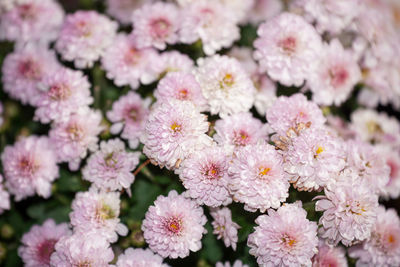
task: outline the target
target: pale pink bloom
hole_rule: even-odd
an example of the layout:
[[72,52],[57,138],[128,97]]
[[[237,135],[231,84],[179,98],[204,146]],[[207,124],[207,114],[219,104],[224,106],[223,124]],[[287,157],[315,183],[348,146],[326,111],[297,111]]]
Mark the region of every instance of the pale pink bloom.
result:
[[239,260],[236,260],[233,264],[232,266],[229,262],[221,263],[223,262],[217,262],[215,266],[216,267],[249,267],[249,265],[241,263],[243,262]]
[[163,264],[163,259],[160,255],[155,254],[149,249],[135,248],[137,249],[127,248],[123,254],[119,255],[118,260],[115,267],[168,267],[168,264]]
[[205,115],[201,114],[191,102],[183,102],[172,99],[170,101],[160,103],[153,108],[146,122],[144,132],[141,137],[141,141],[144,145],[143,152],[152,162],[168,169],[173,169],[179,167],[180,162],[187,158],[190,154],[212,144],[212,139],[205,134],[208,130],[209,126]]
[[47,137],[31,136],[22,139],[13,145],[6,146],[1,156],[4,174],[6,181],[6,186],[10,193],[14,195],[16,202],[36,194],[47,199],[51,194],[51,186],[53,181],[59,177],[59,169],[56,160],[56,153],[52,144]]
[[261,70],[266,71],[271,78],[287,86],[301,86],[305,80],[313,70],[314,65],[320,56],[322,44],[320,37],[311,24],[307,23],[303,18],[297,15],[289,13],[283,13],[260,25],[257,32],[259,38],[253,43],[256,50],[254,54],[255,59],[259,61]]
[[356,60],[351,51],[345,50],[339,40],[335,39],[330,42],[330,45],[325,45],[319,61],[316,67],[315,71],[311,72],[308,80],[308,84],[313,94],[313,100],[317,103],[323,105],[331,105],[333,104],[337,106],[343,103],[348,98],[354,87],[361,79],[361,72]]
[[106,0],[106,4],[107,8],[106,11],[107,13],[121,22],[121,23],[126,25],[131,24],[132,16],[133,12],[137,9],[144,5],[144,4],[153,1],[151,0]]
[[350,124],[342,118],[340,116],[334,115],[328,115],[326,116],[327,122],[327,128],[334,131],[337,135],[345,140],[354,139],[355,137],[355,132],[351,129],[350,128]]
[[52,254],[55,250],[55,244],[64,236],[70,236],[71,232],[68,227],[67,223],[62,223],[57,225],[53,219],[48,219],[41,225],[34,225],[28,232],[24,234],[21,240],[22,245],[19,247],[18,252],[24,263],[24,266],[29,267],[50,267],[50,258]]
[[210,214],[214,220],[211,224],[212,224],[213,228],[213,234],[217,235],[217,240],[222,239],[226,247],[231,246],[233,250],[236,250],[236,245],[238,241],[238,230],[240,227],[238,224],[232,221],[232,215],[230,209],[226,207],[219,209],[212,209]]
[[257,70],[251,77],[255,86],[257,90],[256,92],[254,105],[257,111],[260,115],[265,116],[267,111],[273,104],[277,98],[277,88],[276,83],[271,80],[267,75],[261,73]]
[[49,133],[49,136],[54,146],[58,162],[68,162],[70,170],[77,170],[79,167],[81,159],[86,157],[88,149],[92,151],[97,149],[98,136],[103,129],[100,123],[102,119],[101,112],[89,109],[81,109],[69,116],[68,120],[54,124]]
[[388,165],[390,169],[389,180],[388,182],[385,186],[383,191],[384,191],[383,195],[387,198],[391,198],[395,199],[399,197],[400,195],[400,153],[391,147],[389,146],[383,146],[379,147],[379,148],[381,152],[379,153],[382,158],[386,161],[386,165]]
[[0,2],[0,14],[6,13],[5,12],[10,10],[16,5],[17,1],[18,0],[4,0]]
[[41,91],[41,93],[35,101],[37,108],[35,112],[35,118],[43,123],[48,123],[52,121],[57,121],[66,120],[70,114],[81,108],[86,108],[93,103],[93,99],[91,96],[90,88],[91,86],[86,76],[80,71],[76,71],[66,68],[60,68],[49,75],[46,76],[44,80],[40,83],[38,87]]
[[167,101],[170,99],[176,99],[182,101],[189,101],[193,103],[201,111],[205,111],[207,108],[207,102],[202,94],[201,87],[192,74],[185,72],[180,71],[176,72],[169,73],[163,78],[159,82],[155,91],[154,90],[154,95],[158,102]]
[[133,24],[133,30],[132,34],[139,48],[143,48],[153,46],[160,50],[164,50],[167,44],[175,44],[179,41],[178,32],[181,22],[181,18],[180,9],[173,3],[156,2],[147,4],[134,11],[132,18]]
[[254,5],[255,0],[218,0],[224,7],[227,11],[225,12],[230,12],[235,17],[235,21],[238,23],[244,23],[247,15],[248,15]]
[[356,266],[400,266],[400,220],[395,210],[391,209],[385,210],[385,207],[379,206],[377,210],[377,220],[374,226],[371,234],[371,238],[356,246],[349,249],[349,256],[353,258],[357,258]]
[[324,189],[325,195],[316,197],[318,200],[315,207],[316,211],[323,211],[323,214],[319,221],[320,227],[319,232],[321,238],[326,238],[329,243],[336,245],[341,241],[346,247],[369,238],[370,237],[372,228],[376,220],[376,210],[378,206],[378,198],[374,191],[370,189],[369,183],[364,180],[360,179],[357,171],[352,169],[345,169]]
[[110,245],[103,237],[94,232],[77,232],[72,235],[63,237],[55,244],[55,251],[51,256],[50,265],[60,267],[90,266],[103,267],[112,267],[108,263],[112,261],[114,257],[114,254]]
[[228,48],[240,37],[239,28],[236,24],[237,19],[233,12],[229,12],[219,1],[209,0],[202,0],[198,1],[193,1],[184,8],[182,12],[183,15],[180,32],[180,41],[184,43],[193,43],[200,39],[202,43],[203,49],[206,55],[212,55],[222,48]]
[[238,61],[234,58],[226,56],[214,55],[213,57],[201,58],[198,61],[198,67],[195,72],[195,76],[201,87],[204,96],[208,102],[211,114],[218,114],[222,117],[236,113],[249,111],[253,105],[254,101],[255,88],[249,76]]
[[20,101],[24,104],[36,105],[34,102],[40,93],[36,86],[44,79],[44,77],[48,74],[59,68],[59,63],[58,63],[54,52],[42,47],[41,47],[30,44],[9,54],[5,58],[2,67],[2,78],[3,88],[11,97]]
[[242,112],[224,118],[216,121],[215,124],[214,129],[216,132],[213,137],[216,142],[220,145],[224,146],[228,152],[233,152],[237,147],[255,144],[260,141],[268,141],[268,134],[266,126],[259,120],[253,117],[250,112]]
[[171,190],[167,197],[161,195],[155,200],[154,205],[150,206],[146,214],[142,224],[143,235],[151,250],[157,253],[163,257],[176,258],[183,258],[189,255],[190,251],[196,252],[202,248],[201,240],[202,236],[206,231],[204,227],[207,220],[203,213],[203,209],[197,205],[195,201],[188,199],[183,196],[178,194],[175,190]]
[[326,120],[318,106],[313,102],[307,100],[306,96],[302,94],[296,94],[289,97],[285,96],[280,96],[271,107],[267,109],[267,113],[266,116],[268,123],[272,128],[279,135],[286,136],[288,130],[292,128],[296,130],[300,123],[312,128],[318,128],[324,124]]
[[251,23],[255,25],[256,25],[261,22],[268,20],[277,15],[283,10],[283,5],[282,1],[278,0],[255,0],[251,10],[250,11],[247,15],[247,20]]
[[53,0],[26,0],[22,1],[15,1],[15,5],[3,14],[1,14],[0,21],[0,40],[16,41],[18,43],[24,43],[30,41],[39,42],[43,44],[53,41],[57,38],[58,32],[64,19],[64,11],[59,3]]
[[303,209],[300,201],[290,204],[284,204],[276,211],[272,209],[268,209],[268,215],[261,215],[255,221],[257,225],[254,232],[250,234],[247,243],[250,248],[250,254],[257,257],[257,262],[261,267],[272,266],[311,266],[311,259],[318,251],[317,224],[307,219],[307,212]]
[[106,73],[107,78],[112,79],[117,86],[123,86],[128,85],[133,89],[138,89],[140,82],[145,83],[149,83],[149,81],[154,81],[158,76],[152,72],[153,65],[159,58],[157,53],[154,49],[150,48],[139,49],[133,39],[124,34],[118,34],[114,40],[112,45],[107,48],[101,59],[102,66]]
[[82,170],[83,179],[90,181],[97,187],[105,191],[109,190],[112,191],[120,190],[124,189],[130,191],[130,187],[136,177],[132,173],[138,164],[140,153],[138,152],[127,152],[125,149],[125,145],[120,139],[111,139],[113,140],[103,141],[100,144],[100,150],[97,151],[88,158],[86,166]]
[[194,199],[199,205],[205,205],[213,207],[217,207],[221,205],[229,205],[232,201],[228,187],[228,183],[230,179],[228,172],[229,158],[226,154],[223,148],[214,145],[191,154],[188,158],[183,161],[181,166],[177,171],[182,182],[187,191],[186,190],[187,195]]
[[118,100],[113,103],[111,110],[107,112],[107,118],[113,123],[109,131],[113,134],[119,134],[122,130],[121,137],[124,139],[128,140],[130,148],[135,149],[139,144],[139,139],[144,129],[146,120],[147,120],[149,113],[149,107],[151,103],[151,99],[149,98],[142,99],[137,93],[133,92],[129,92],[127,95],[121,96]]
[[320,239],[319,242],[318,248],[318,252],[312,259],[312,267],[346,267],[348,266],[346,257],[346,253],[344,249],[343,248],[339,246],[335,247],[327,244],[324,240]]
[[0,173],[0,213],[1,215],[4,211],[5,210],[9,210],[10,208],[10,195],[6,189],[4,188],[3,183],[3,177]]
[[326,129],[320,128],[302,130],[301,135],[292,138],[291,142],[284,154],[284,160],[283,167],[290,178],[290,181],[298,191],[308,191],[319,190],[326,185],[328,181],[346,166],[346,160],[345,145],[343,141],[337,137],[331,135]]
[[229,170],[231,177],[229,183],[229,187],[233,196],[233,201],[244,203],[244,209],[250,211],[255,212],[258,208],[262,213],[271,208],[277,208],[285,201],[288,196],[289,183],[282,166],[282,159],[273,146],[263,142],[257,144],[244,146],[235,150]]
[[113,42],[116,35],[118,24],[107,17],[94,11],[79,11],[68,15],[63,25],[56,43],[55,48],[61,55],[64,60],[73,61],[76,68],[85,68],[92,67],[95,61],[96,61],[104,54],[106,50]]

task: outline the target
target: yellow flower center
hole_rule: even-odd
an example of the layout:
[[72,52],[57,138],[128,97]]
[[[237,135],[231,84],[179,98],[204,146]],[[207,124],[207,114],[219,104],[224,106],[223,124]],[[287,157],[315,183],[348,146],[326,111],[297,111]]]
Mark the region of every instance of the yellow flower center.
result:
[[234,83],[234,78],[232,74],[228,73],[223,77],[222,81],[220,81],[220,88],[223,89],[228,88],[226,87],[231,87]]
[[318,158],[318,157],[324,150],[324,148],[320,146],[318,146],[315,152],[316,154],[315,153],[314,158]]
[[175,133],[180,131],[181,129],[181,125],[177,124],[179,123],[174,122],[170,127],[173,132]]
[[376,133],[383,133],[383,131],[379,124],[377,122],[373,121],[368,121],[366,124],[368,132],[371,134]]
[[259,175],[264,176],[268,174],[271,169],[272,168],[264,168],[263,167],[259,168],[260,172],[259,170]]

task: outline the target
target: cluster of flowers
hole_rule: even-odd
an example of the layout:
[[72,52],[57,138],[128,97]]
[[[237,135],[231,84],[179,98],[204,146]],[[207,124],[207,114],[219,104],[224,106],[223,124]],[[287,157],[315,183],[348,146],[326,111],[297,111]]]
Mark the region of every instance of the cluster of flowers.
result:
[[[355,258],[360,266],[400,266],[400,220],[395,211],[379,205],[378,199],[400,197],[400,125],[397,120],[371,109],[379,104],[391,104],[396,108],[400,107],[399,24],[398,14],[400,7],[396,1],[343,1],[293,0],[287,8],[278,0],[209,0],[145,1],[107,0],[107,12],[124,24],[132,23],[133,33],[117,33],[118,23],[94,11],[79,11],[67,15],[54,0],[8,0],[0,3],[0,39],[15,42],[15,51],[5,58],[2,69],[3,89],[13,98],[35,107],[34,119],[44,124],[51,124],[48,136],[25,137],[6,147],[1,156],[6,189],[0,184],[0,210],[10,209],[9,192],[17,202],[36,194],[45,198],[51,196],[51,184],[59,175],[59,164],[65,162],[73,172],[80,169],[81,160],[87,158],[86,164],[81,170],[83,178],[93,183],[89,191],[76,193],[69,222],[57,225],[51,219],[25,233],[19,253],[27,266],[108,266],[115,257],[110,245],[129,232],[119,219],[121,191],[129,193],[135,178],[133,172],[139,163],[140,152],[131,152],[143,143],[143,152],[151,163],[175,172],[179,177],[186,191],[180,194],[173,190],[166,196],[159,196],[147,212],[142,225],[143,234],[149,249],[128,249],[117,258],[116,266],[165,266],[163,258],[182,258],[200,249],[207,220],[202,206],[209,206],[214,233],[228,247],[236,248],[240,226],[234,222],[228,205],[233,202],[243,203],[246,211],[266,213],[257,217],[255,231],[249,235],[247,243],[260,266],[347,266],[346,251],[339,243],[347,247],[349,256]],[[56,51],[64,61],[72,61],[77,69],[91,68],[98,60],[107,77],[118,86],[130,86],[132,90],[115,102],[105,116],[111,123],[110,132],[127,141],[130,149],[118,138],[99,142],[99,134],[105,129],[101,112],[92,108],[91,84],[82,71],[65,67],[56,59]],[[355,110],[349,124],[336,116],[324,116],[319,106],[340,105],[348,99],[357,84],[360,89],[357,100],[367,108]],[[318,223],[309,220],[301,202],[286,203],[291,185],[298,191],[318,192],[314,209],[323,213]],[[229,48],[240,38],[239,26],[245,23],[259,24],[253,58],[250,48],[233,47],[225,55],[215,54],[223,48]],[[199,40],[206,56],[194,62],[186,55],[174,50],[163,51],[169,45],[194,43]],[[300,87],[303,92],[311,91],[312,102],[300,93],[289,96],[276,96],[277,84]],[[144,99],[135,91],[140,85],[158,82],[154,91],[155,103],[149,98]],[[253,106],[266,123],[249,112]],[[245,266],[238,260],[233,266]],[[55,50],[48,48],[53,41]]]

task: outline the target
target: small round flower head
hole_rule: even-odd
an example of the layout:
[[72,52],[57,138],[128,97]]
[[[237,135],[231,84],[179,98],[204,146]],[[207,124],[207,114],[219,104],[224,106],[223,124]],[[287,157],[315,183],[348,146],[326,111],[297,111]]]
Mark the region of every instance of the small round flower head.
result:
[[200,111],[205,111],[207,108],[207,102],[202,94],[201,88],[199,84],[191,73],[181,72],[175,72],[169,73],[163,78],[159,82],[154,94],[158,102],[167,101],[170,99],[176,99],[182,101],[189,101],[193,103]]
[[233,250],[236,250],[236,246],[238,239],[238,230],[240,227],[239,225],[232,221],[231,211],[226,207],[219,209],[212,209],[210,213],[213,219],[212,225],[214,229],[213,234],[217,235],[217,240],[222,239],[226,247],[231,246]]
[[306,218],[307,212],[301,206],[301,202],[300,201],[290,204],[284,204],[276,211],[272,209],[268,210],[268,215],[261,215],[255,221],[257,225],[254,232],[250,234],[247,243],[250,248],[250,254],[257,257],[257,263],[261,266],[311,266],[311,259],[317,252],[318,239],[317,236],[317,226],[315,222],[310,221]]
[[236,260],[233,264],[232,266],[229,262],[221,263],[223,262],[217,262],[215,266],[216,267],[249,267],[249,265],[241,263],[243,262],[239,260]]
[[288,196],[289,183],[287,178],[284,173],[282,166],[282,158],[272,145],[261,142],[259,144],[243,146],[237,149],[234,154],[229,170],[231,177],[229,187],[233,196],[233,200],[245,204],[244,209],[250,211],[254,212],[258,209],[263,212],[270,208],[278,208],[282,202],[284,202]]
[[51,143],[47,137],[30,136],[22,139],[11,146],[6,146],[1,156],[5,179],[6,179],[6,186],[10,193],[14,195],[16,202],[36,194],[47,199],[51,194],[51,183],[59,176],[59,170],[56,161],[56,156]]
[[135,177],[132,172],[135,169],[139,162],[140,152],[127,152],[125,149],[125,145],[119,138],[107,141],[102,141],[100,144],[100,150],[97,151],[88,158],[86,167],[82,171],[83,179],[90,181],[97,187],[105,191],[113,191],[125,189],[129,190],[131,185],[134,181]]
[[50,138],[55,148],[58,162],[68,162],[70,170],[77,170],[79,167],[81,159],[86,157],[88,149],[93,151],[97,148],[98,136],[103,129],[103,128],[100,124],[102,119],[101,112],[89,109],[81,109],[77,112],[72,114],[68,119],[68,120],[57,123],[53,126],[49,133]]
[[349,249],[349,256],[353,258],[357,258],[356,266],[400,266],[400,220],[394,209],[385,210],[384,206],[379,206],[377,210],[377,220],[373,228],[370,239],[366,240],[362,243]]
[[18,43],[24,43],[29,41],[38,42],[45,44],[56,39],[61,25],[64,19],[64,11],[58,2],[53,0],[26,0],[22,1],[14,1],[16,2],[12,8],[3,14],[1,14],[0,23],[0,40],[16,41]]
[[346,100],[356,84],[361,80],[361,72],[356,60],[350,51],[345,50],[339,40],[335,39],[323,48],[325,52],[321,55],[320,60],[316,67],[315,71],[311,72],[310,76],[308,80],[308,84],[313,94],[313,99],[316,103],[324,105],[330,105],[334,104],[338,106]]
[[390,171],[390,167],[386,164],[386,160],[375,146],[370,145],[366,143],[353,141],[347,141],[347,164],[359,172],[359,177],[364,180],[368,183],[373,192],[381,194],[385,194],[385,187],[389,181]]
[[214,129],[215,129],[216,133],[213,137],[219,145],[224,146],[229,152],[233,152],[235,148],[252,144],[256,144],[260,140],[266,141],[268,137],[267,129],[260,120],[254,118],[250,112],[242,112],[224,118],[216,121]]
[[150,206],[146,214],[142,224],[143,235],[151,250],[157,253],[163,257],[176,258],[183,258],[189,255],[190,251],[196,252],[202,248],[201,239],[206,230],[204,226],[207,220],[203,213],[203,209],[197,205],[195,201],[188,199],[183,196],[178,194],[175,190],[171,190],[167,197],[161,195],[155,200],[154,205]]
[[53,219],[47,219],[41,226],[35,225],[31,228],[29,232],[24,234],[21,240],[22,245],[19,247],[18,252],[24,263],[24,266],[29,267],[50,267],[50,258],[55,249],[55,244],[64,236],[69,236],[71,233],[66,223],[64,223],[57,225]]
[[180,33],[180,40],[184,43],[193,43],[199,39],[201,40],[205,54],[208,55],[212,55],[222,48],[228,48],[240,37],[239,28],[236,24],[237,19],[233,12],[228,12],[226,8],[218,1],[210,0],[202,0],[198,1],[193,1],[182,10],[183,15]]
[[71,225],[74,227],[74,231],[78,231],[82,232],[93,231],[102,236],[112,243],[118,240],[118,234],[123,236],[128,233],[127,227],[121,223],[119,218],[118,218],[120,210],[120,197],[119,192],[100,192],[95,188],[91,188],[89,191],[77,193],[74,200],[71,205],[72,211],[70,214]]
[[180,162],[186,158],[192,153],[210,145],[212,140],[206,133],[209,127],[206,116],[200,113],[192,103],[187,101],[183,102],[176,100],[169,100],[171,101],[161,103],[153,108],[145,125],[144,133],[141,137],[141,141],[144,145],[143,152],[152,162],[168,169],[173,169],[179,166]]
[[42,47],[31,45],[27,45],[17,50],[12,53],[8,54],[4,60],[2,68],[2,78],[3,88],[11,97],[20,101],[24,104],[28,104],[35,105],[34,101],[40,92],[37,88],[38,83],[42,81],[47,74],[52,72],[59,67],[56,57],[54,52]]
[[106,12],[121,22],[121,23],[126,25],[131,24],[132,17],[133,11],[139,8],[147,2],[151,2],[148,0],[134,0],[136,1],[128,0],[106,0],[106,5],[107,7]]
[[384,190],[384,195],[387,199],[389,197],[395,199],[399,197],[400,195],[400,155],[398,151],[394,150],[390,147],[384,146],[385,147],[380,147],[380,155],[383,157],[390,169],[389,180],[387,184],[385,185]]
[[67,16],[61,30],[57,41],[55,47],[65,61],[74,61],[74,63],[76,68],[83,68],[92,67],[94,62],[98,60],[105,52],[106,49],[113,43],[116,33],[118,27],[117,23],[109,19],[109,18],[94,11],[78,11]]
[[152,72],[150,65],[159,58],[157,52],[151,48],[139,49],[131,38],[124,34],[119,34],[114,40],[112,45],[107,48],[101,60],[102,66],[106,73],[107,78],[112,79],[117,86],[123,86],[128,85],[133,89],[138,89],[140,82],[147,83],[156,79],[157,75]]
[[145,249],[137,248],[135,249],[131,248],[127,248],[123,254],[119,255],[118,260],[116,264],[116,267],[168,267],[169,265],[161,263],[163,262],[163,258],[158,255],[153,253],[150,249]]
[[8,192],[9,191],[6,191],[2,183],[3,183],[3,177],[0,173],[0,213],[1,215],[4,211],[5,210],[9,210],[10,208],[10,196]]
[[76,232],[72,235],[63,237],[55,244],[55,251],[51,256],[50,265],[60,267],[83,266],[110,267],[108,263],[112,261],[114,257],[114,254],[110,246],[109,242],[96,232]]
[[318,247],[318,252],[312,259],[312,267],[327,267],[331,266],[340,267],[346,267],[348,266],[346,257],[346,253],[344,249],[342,247],[338,246],[336,247],[326,244],[324,240],[320,239]]
[[[149,76],[153,76],[157,78],[162,78],[167,74],[173,72],[186,72],[191,73],[194,68],[194,63],[192,59],[187,55],[174,50],[161,53],[159,57],[154,59],[150,64]],[[150,79],[142,83],[148,84],[155,81]]]
[[112,110],[107,112],[107,118],[113,123],[110,129],[111,134],[119,134],[122,130],[121,137],[129,141],[129,147],[133,149],[139,145],[139,137],[141,136],[145,126],[145,123],[149,114],[149,106],[151,103],[151,99],[147,98],[143,100],[137,93],[133,92],[129,92],[127,95],[121,96],[118,100],[114,102],[112,106]]
[[249,14],[247,16],[247,20],[253,24],[256,25],[260,23],[261,22],[268,20],[277,15],[283,10],[283,3],[279,0],[255,0],[251,10]]
[[246,112],[253,106],[255,90],[254,86],[249,76],[236,59],[226,56],[215,55],[207,58],[202,58],[197,61],[199,66],[195,72],[195,76],[201,87],[204,96],[207,100],[210,107],[211,114],[218,114],[222,117],[239,112]]
[[266,117],[269,124],[275,132],[282,136],[286,136],[288,130],[292,128],[297,130],[299,124],[303,124],[309,127],[313,128],[317,128],[323,125],[326,120],[323,115],[321,110],[319,108],[314,102],[308,101],[306,97],[302,94],[296,94],[289,97],[285,96],[280,96],[275,102],[267,111]]
[[84,108],[90,105],[93,101],[90,90],[90,84],[86,76],[80,71],[76,71],[65,68],[59,68],[58,70],[47,76],[39,86],[42,93],[38,96],[38,100],[35,101],[37,108],[35,112],[35,118],[43,123],[48,123],[52,121],[59,121],[67,119],[70,114],[81,108]]
[[383,113],[378,113],[374,110],[368,109],[359,109],[352,113],[351,118],[351,127],[356,133],[359,138],[363,141],[371,142],[376,143],[381,143],[398,146],[400,143],[400,125],[398,121],[394,117],[390,117]]
[[146,4],[134,11],[132,19],[134,28],[132,33],[139,48],[143,48],[153,46],[159,50],[163,50],[166,48],[166,44],[174,44],[178,42],[178,32],[180,25],[180,11],[175,4],[172,3],[156,2],[154,3]]
[[275,83],[268,76],[258,71],[251,76],[257,90],[256,92],[254,105],[257,111],[260,115],[265,116],[267,111],[273,104],[277,98],[277,87]]
[[184,160],[177,172],[186,190],[187,195],[194,199],[199,205],[205,205],[213,207],[217,207],[221,205],[229,205],[232,201],[228,187],[228,183],[230,178],[228,174],[228,168],[229,160],[223,148],[214,145],[201,150],[197,151]]
[[271,78],[287,86],[301,86],[313,69],[313,65],[319,57],[322,45],[320,37],[313,27],[301,17],[297,15],[288,13],[283,13],[260,25],[257,32],[259,37],[254,43],[255,51],[254,56],[260,63],[261,70],[266,71]]
[[366,239],[370,237],[372,228],[376,220],[376,210],[378,206],[378,197],[370,188],[368,183],[359,178],[358,172],[352,169],[345,169],[336,177],[336,181],[332,183],[325,188],[325,195],[319,197],[315,207],[316,211],[323,211],[323,214],[319,221],[321,227],[319,231],[321,238],[326,238],[328,242],[336,245],[340,242],[346,246],[349,246],[353,244]]
[[328,131],[322,128],[316,128],[303,130],[300,135],[293,138],[291,143],[284,153],[284,161],[283,168],[288,174],[291,182],[297,190],[306,191],[318,190],[325,186],[330,179],[345,167],[346,163],[345,158],[346,158],[345,147],[343,141],[336,137],[331,135]]

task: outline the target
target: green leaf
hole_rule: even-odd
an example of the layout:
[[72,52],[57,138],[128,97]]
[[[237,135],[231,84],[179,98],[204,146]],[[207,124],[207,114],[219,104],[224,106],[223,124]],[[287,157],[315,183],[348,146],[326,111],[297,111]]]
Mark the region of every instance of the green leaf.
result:
[[221,248],[221,240],[217,240],[215,236],[214,236],[212,232],[213,232],[211,225],[208,222],[206,225],[207,233],[205,237],[203,237],[202,242],[203,242],[202,246],[202,250],[200,252],[201,257],[206,259],[214,264],[218,261],[222,260],[223,254],[223,252]]

